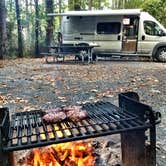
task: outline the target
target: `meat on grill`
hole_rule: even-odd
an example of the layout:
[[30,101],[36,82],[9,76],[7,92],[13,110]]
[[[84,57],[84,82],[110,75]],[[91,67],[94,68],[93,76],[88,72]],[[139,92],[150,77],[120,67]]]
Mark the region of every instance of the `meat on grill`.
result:
[[88,117],[88,114],[85,109],[84,111],[81,106],[67,106],[69,107],[57,108],[53,109],[45,110],[42,112],[44,113],[43,120],[47,122],[59,122],[65,120],[66,118],[71,120],[74,121],[79,121],[84,119]]
[[81,110],[71,110],[66,113],[68,119],[72,120],[73,121],[79,121],[84,119],[88,117],[88,115],[86,111],[84,110],[79,109]]
[[81,110],[82,107],[80,106],[69,106],[67,107],[63,107],[63,110],[67,112],[69,111],[76,110]]
[[57,113],[62,111],[62,108],[59,107],[55,108],[46,110],[42,110],[43,114],[53,113]]
[[61,112],[50,112],[46,114],[43,116],[43,120],[47,122],[59,122],[65,119],[66,119],[66,114],[64,112],[60,111]]

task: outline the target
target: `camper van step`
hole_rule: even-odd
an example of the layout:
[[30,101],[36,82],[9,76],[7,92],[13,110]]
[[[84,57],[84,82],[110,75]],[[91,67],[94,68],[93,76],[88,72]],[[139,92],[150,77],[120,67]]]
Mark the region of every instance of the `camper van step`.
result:
[[129,53],[131,54],[127,53],[102,53],[97,56],[101,57],[99,56],[104,56],[117,57],[130,56],[137,57],[140,55],[136,54],[132,53],[134,54]]
[[56,57],[61,56],[68,55],[72,54],[75,55],[75,53],[67,52],[58,52],[60,53],[56,52],[58,53],[40,53],[41,55],[48,56],[55,56]]

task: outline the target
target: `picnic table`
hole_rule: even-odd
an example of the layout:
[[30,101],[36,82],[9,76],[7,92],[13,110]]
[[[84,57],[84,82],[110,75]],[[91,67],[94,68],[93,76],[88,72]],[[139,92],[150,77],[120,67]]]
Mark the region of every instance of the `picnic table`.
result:
[[[100,47],[97,45],[86,45],[74,44],[76,45],[72,44],[73,45],[65,44],[61,44],[63,45],[49,46],[48,45],[49,51],[51,48],[51,52],[47,53],[40,53],[44,55],[45,55],[45,61],[48,62],[48,59],[47,59],[49,55],[53,56],[53,60],[55,63],[55,58],[58,62],[58,58],[62,58],[64,62],[65,58],[65,56],[70,55],[74,55],[75,57],[75,61],[78,58],[80,61],[80,57],[83,63],[87,57],[87,63],[89,63],[93,61],[93,51],[94,47]],[[97,61],[97,58],[96,59]]]

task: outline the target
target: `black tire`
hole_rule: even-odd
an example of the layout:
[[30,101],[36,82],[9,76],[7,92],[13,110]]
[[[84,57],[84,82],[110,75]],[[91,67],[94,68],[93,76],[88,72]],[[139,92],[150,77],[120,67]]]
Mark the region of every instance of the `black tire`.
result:
[[162,62],[166,62],[166,47],[163,47],[159,48],[156,54],[156,57],[157,61]]

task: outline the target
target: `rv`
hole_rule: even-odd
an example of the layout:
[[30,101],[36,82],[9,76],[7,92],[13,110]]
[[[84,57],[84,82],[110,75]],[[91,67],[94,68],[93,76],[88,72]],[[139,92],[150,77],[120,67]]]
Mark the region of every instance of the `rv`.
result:
[[47,14],[50,16],[60,16],[62,21],[61,26],[61,32],[63,36],[63,44],[73,44],[88,45],[95,44],[100,47],[94,47],[93,53],[94,57],[103,55],[114,56],[136,56],[140,57],[143,56],[149,57],[157,61],[166,62],[166,29],[152,16],[148,13],[143,11],[140,9],[123,9],[121,10],[109,10],[87,11],[69,11],[65,13],[57,13]]

